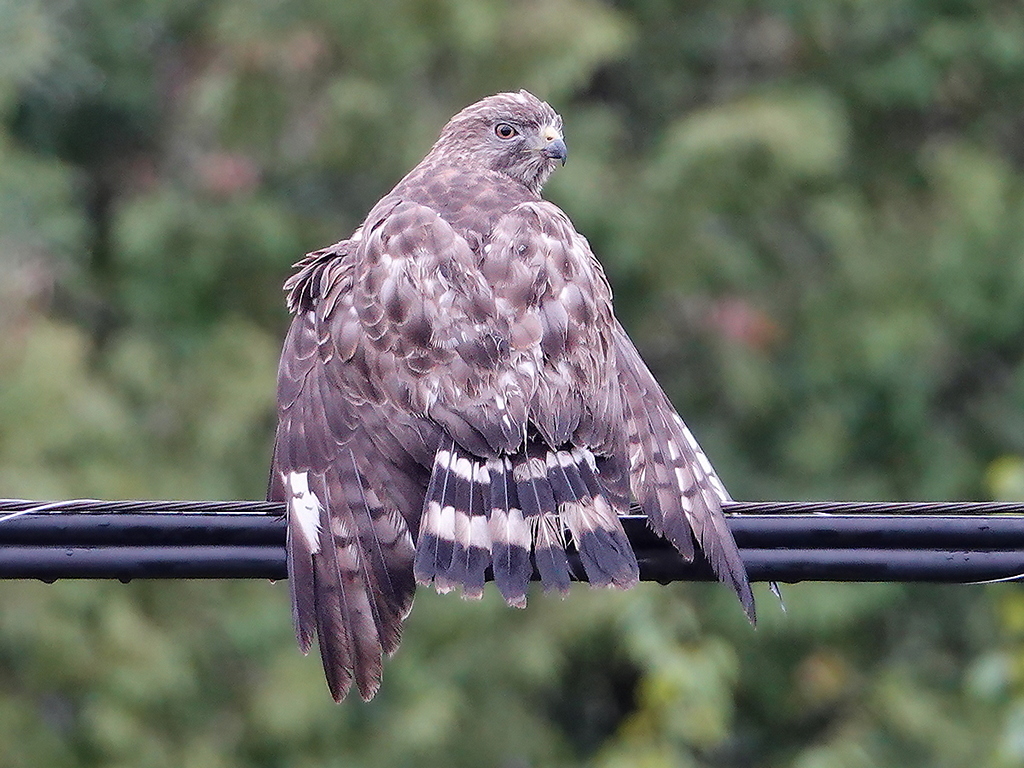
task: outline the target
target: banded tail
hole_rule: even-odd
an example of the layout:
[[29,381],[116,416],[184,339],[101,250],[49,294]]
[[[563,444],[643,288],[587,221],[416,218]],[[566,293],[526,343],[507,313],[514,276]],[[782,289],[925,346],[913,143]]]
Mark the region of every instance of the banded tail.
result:
[[575,545],[588,580],[594,586],[632,587],[639,579],[639,567],[617,514],[601,484],[594,455],[586,449],[551,450],[532,440],[524,452],[511,457],[483,459],[469,455],[449,439],[436,453],[425,499],[414,569],[416,580],[444,592],[461,587],[464,598],[480,598],[487,566],[491,566],[496,587],[510,606],[525,607],[528,583],[535,567],[545,590],[567,593],[572,576],[567,548]]

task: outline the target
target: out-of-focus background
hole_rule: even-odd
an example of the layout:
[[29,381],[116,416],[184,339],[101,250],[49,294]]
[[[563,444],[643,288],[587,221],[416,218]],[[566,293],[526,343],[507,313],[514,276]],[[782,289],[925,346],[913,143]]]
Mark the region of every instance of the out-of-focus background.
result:
[[[736,497],[756,499],[1022,499],[1024,494],[1024,5],[963,0],[777,0],[773,1],[423,0],[0,0],[0,496],[38,498],[261,498],[269,459],[276,359],[287,320],[279,287],[301,254],[341,238],[426,150],[449,115],[486,94],[525,86],[563,113],[571,159],[547,187],[604,260],[624,322]],[[106,583],[0,583],[0,765],[210,768],[237,766],[792,766],[796,768],[1020,765],[1024,759],[1024,595],[1017,586],[796,585],[784,590],[787,611],[760,589],[760,624],[751,630],[730,593],[717,585],[643,585],[624,595],[577,586],[567,601],[534,594],[526,611],[420,592],[402,645],[374,702],[331,703],[316,658],[302,658],[292,643],[285,585],[254,582]]]

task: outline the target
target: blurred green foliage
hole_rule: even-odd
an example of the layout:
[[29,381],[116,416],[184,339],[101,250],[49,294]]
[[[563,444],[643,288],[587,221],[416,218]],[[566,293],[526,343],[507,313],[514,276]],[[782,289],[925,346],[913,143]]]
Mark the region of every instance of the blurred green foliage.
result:
[[[737,498],[1024,499],[1024,6],[963,0],[779,0],[670,3],[662,0],[385,0],[375,3],[250,0],[0,0],[0,495],[36,498],[260,498],[266,483],[277,351],[287,322],[279,289],[292,260],[342,237],[423,153],[452,112],[488,93],[526,86],[563,112],[573,159],[547,189],[592,242],[616,288],[619,313]],[[576,588],[567,601],[534,595],[526,612],[509,611],[490,593],[478,604],[422,593],[377,700],[331,704],[317,662],[295,652],[283,586],[257,583],[102,583],[0,584],[0,765],[9,766],[589,766],[998,767],[1024,763],[1024,596],[1013,586],[794,585],[785,590],[787,612],[762,591],[760,624],[752,631],[727,591],[711,585],[642,586],[624,595]]]

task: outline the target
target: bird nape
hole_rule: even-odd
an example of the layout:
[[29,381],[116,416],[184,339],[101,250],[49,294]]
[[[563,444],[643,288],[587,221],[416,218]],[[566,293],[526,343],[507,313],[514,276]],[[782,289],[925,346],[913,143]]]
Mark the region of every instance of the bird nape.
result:
[[635,497],[653,527],[690,560],[696,542],[720,579],[733,587],[752,622],[755,606],[742,561],[721,510],[729,494],[613,314],[611,290],[588,243],[559,208],[539,196],[543,184],[567,155],[560,116],[546,103],[522,91],[489,96],[452,117],[425,158],[377,203],[350,237],[304,258],[284,286],[293,320],[282,351],[278,384],[278,425],[268,498],[288,502],[287,558],[295,631],[303,653],[317,640],[331,694],[340,702],[353,684],[365,700],[380,686],[383,656],[396,650],[417,582],[479,598],[489,566],[498,590],[510,605],[525,606],[528,582],[536,568],[545,589],[566,592],[572,577],[566,548],[576,548],[588,582],[628,588],[639,580],[637,561],[619,520]]

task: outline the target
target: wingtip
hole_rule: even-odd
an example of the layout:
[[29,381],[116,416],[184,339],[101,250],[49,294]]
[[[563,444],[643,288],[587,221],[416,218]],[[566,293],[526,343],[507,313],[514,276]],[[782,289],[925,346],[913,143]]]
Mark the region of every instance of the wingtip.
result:
[[748,580],[744,574],[742,579],[735,581],[733,585],[739,599],[743,611],[752,627],[756,628],[757,620],[755,599]]
[[325,673],[328,689],[331,696],[335,702],[340,704],[346,697],[351,686],[352,680],[351,675],[345,670],[341,670],[336,674],[332,674],[330,669],[325,666]]
[[364,702],[368,702],[373,699],[380,687],[383,678],[379,675],[376,675],[367,680],[360,680],[357,685],[360,697]]
[[382,680],[382,658],[378,657],[375,664],[371,659],[368,668],[354,670],[348,667],[338,665],[335,659],[325,660],[324,669],[328,690],[333,700],[339,704],[345,700],[354,684],[362,701],[370,701],[380,688]]

